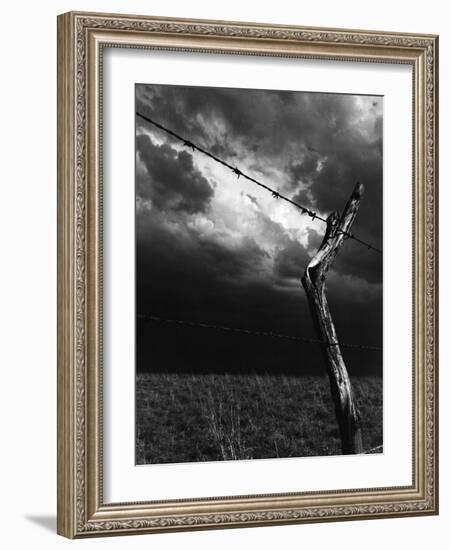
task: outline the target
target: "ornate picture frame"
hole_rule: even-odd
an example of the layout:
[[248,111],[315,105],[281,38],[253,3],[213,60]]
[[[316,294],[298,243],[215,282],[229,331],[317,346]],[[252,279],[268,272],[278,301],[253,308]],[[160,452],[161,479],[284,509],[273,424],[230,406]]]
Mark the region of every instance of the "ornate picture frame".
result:
[[[438,509],[438,311],[437,307],[438,217],[438,36],[430,35],[299,27],[294,26],[71,12],[58,16],[58,533],[69,538],[327,521],[334,521],[438,514]],[[194,52],[206,56],[212,53],[330,61],[403,65],[412,68],[412,176],[410,199],[412,203],[412,347],[405,351],[412,359],[412,429],[411,484],[403,485],[297,491],[295,487],[285,492],[185,498],[154,499],[150,491],[145,501],[105,502],[104,442],[103,281],[103,194],[104,178],[102,93],[103,81],[103,53],[108,48],[139,49],[145,51]]]

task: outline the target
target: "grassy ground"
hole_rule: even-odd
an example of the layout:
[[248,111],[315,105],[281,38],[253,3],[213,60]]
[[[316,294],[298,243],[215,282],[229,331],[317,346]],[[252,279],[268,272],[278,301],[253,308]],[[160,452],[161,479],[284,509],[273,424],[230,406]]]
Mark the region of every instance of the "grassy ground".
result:
[[[230,374],[137,374],[136,385],[136,464],[229,460],[329,455],[341,454],[338,431],[327,376],[305,376]],[[365,377],[352,380],[361,412],[364,449],[371,449],[382,444],[382,383],[380,378]]]

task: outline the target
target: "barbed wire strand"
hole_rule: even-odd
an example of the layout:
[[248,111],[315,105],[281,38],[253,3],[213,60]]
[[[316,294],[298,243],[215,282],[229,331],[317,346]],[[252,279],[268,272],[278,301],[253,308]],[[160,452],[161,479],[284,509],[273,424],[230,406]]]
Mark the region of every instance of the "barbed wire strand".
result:
[[[238,179],[241,177],[253,183],[271,193],[274,198],[284,200],[300,210],[302,214],[308,215],[313,221],[317,219],[327,224],[327,219],[316,212],[283,195],[274,189],[268,186],[245,173],[236,167],[219,158],[210,152],[204,149],[183,137],[161,124],[137,111],[136,114],[144,120],[149,123],[182,142],[184,146],[190,148],[193,152],[197,151],[229,169],[236,175]],[[382,255],[382,250],[363,240],[355,236],[353,233],[339,230],[340,233],[345,235],[346,239],[351,239],[363,245],[368,249],[376,252]]]
[[382,351],[382,348],[374,346],[339,342],[325,342],[318,339],[286,334],[270,331],[259,331],[238,327],[232,327],[220,325],[210,324],[202,322],[168,318],[152,315],[137,314],[137,318],[147,321],[184,326],[195,328],[209,329],[243,334],[262,337],[266,337],[291,340],[309,344],[314,344],[330,346],[338,346],[348,348],[370,351]]

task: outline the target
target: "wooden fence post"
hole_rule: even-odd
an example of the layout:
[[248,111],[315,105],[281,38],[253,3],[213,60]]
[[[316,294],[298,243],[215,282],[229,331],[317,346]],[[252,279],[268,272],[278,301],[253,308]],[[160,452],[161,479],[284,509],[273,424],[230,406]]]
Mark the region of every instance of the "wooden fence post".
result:
[[325,276],[335,257],[345,240],[349,236],[351,227],[357,213],[364,189],[362,184],[357,183],[346,205],[342,217],[335,211],[327,219],[327,226],[325,235],[318,251],[305,270],[302,281],[308,300],[315,327],[319,338],[323,343],[322,348],[327,368],[335,410],[340,432],[342,449],[342,454],[356,454],[363,453],[360,416],[348,374],[341,351],[335,328],[327,301],[325,290]]

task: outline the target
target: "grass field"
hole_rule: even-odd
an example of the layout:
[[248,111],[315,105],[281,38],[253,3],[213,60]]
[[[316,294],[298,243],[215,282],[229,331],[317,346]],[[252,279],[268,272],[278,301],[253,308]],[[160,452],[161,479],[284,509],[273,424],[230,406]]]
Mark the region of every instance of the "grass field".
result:
[[[304,376],[237,374],[138,374],[136,380],[136,464],[209,461],[331,455],[341,454],[338,430],[331,399],[328,378],[324,376]],[[352,382],[361,412],[364,449],[368,450],[382,445],[382,380],[376,377],[353,378]]]

